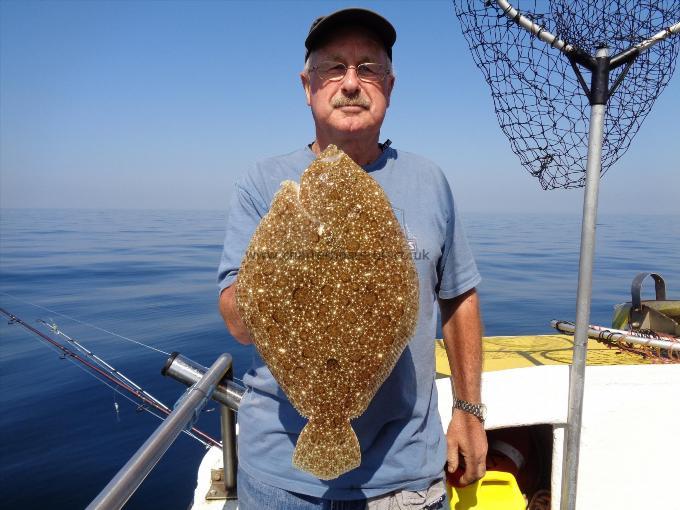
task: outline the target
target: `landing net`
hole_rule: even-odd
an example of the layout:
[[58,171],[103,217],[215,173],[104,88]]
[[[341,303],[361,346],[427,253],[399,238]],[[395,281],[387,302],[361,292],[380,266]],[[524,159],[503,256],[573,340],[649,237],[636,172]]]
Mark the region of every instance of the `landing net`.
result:
[[[499,124],[524,168],[539,181],[543,189],[580,187],[584,185],[588,142],[589,102],[570,60],[564,53],[517,26],[494,1],[474,0],[455,0],[455,9],[474,59],[490,87]],[[512,1],[520,13],[576,49],[592,56],[601,42],[609,46],[609,55],[615,55],[651,37],[680,19],[680,1],[588,0]],[[669,37],[639,55],[607,103],[602,154],[601,176],[625,153],[657,98],[672,76],[680,42],[679,37]],[[610,71],[611,84],[627,69],[623,66]],[[589,71],[583,69],[585,82],[590,84]]]

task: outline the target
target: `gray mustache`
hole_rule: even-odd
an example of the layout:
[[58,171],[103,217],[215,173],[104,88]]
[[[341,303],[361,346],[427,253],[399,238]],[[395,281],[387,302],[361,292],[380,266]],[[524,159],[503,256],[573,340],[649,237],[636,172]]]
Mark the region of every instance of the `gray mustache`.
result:
[[336,108],[347,106],[357,106],[362,107],[368,109],[370,106],[370,102],[366,99],[362,97],[349,98],[347,97],[341,96],[333,99],[331,105]]

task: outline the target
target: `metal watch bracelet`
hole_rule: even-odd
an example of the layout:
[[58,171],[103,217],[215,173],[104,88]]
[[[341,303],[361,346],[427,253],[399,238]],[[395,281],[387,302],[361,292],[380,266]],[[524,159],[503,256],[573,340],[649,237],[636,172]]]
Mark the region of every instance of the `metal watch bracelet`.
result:
[[479,403],[475,404],[461,399],[454,398],[453,409],[459,409],[476,417],[484,424],[486,417],[486,407],[483,403]]

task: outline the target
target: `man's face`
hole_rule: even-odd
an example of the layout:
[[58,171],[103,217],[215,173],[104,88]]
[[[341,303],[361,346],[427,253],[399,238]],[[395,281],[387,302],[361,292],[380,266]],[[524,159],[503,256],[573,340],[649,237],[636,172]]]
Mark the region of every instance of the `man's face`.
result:
[[[345,136],[349,134],[360,136],[376,135],[379,131],[388,106],[395,78],[390,73],[378,82],[368,82],[360,80],[356,73],[356,69],[351,68],[340,81],[323,81],[316,72],[302,73],[301,77],[308,103],[311,107],[317,129],[328,135],[336,135]],[[383,64],[387,70],[392,66],[382,45],[367,31],[357,28],[342,29],[331,36],[327,43],[310,54],[310,67],[325,61],[341,62],[347,66],[354,66],[369,62]]]

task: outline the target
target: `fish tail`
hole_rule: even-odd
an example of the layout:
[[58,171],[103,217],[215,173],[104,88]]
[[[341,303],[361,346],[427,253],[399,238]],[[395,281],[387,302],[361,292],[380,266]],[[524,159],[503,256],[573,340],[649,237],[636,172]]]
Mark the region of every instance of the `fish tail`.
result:
[[300,433],[293,456],[292,462],[294,467],[312,474],[322,480],[328,480],[333,479],[359,466],[361,462],[361,452],[357,437],[350,424],[349,420],[345,420],[338,424],[332,424],[318,420],[310,420]]

